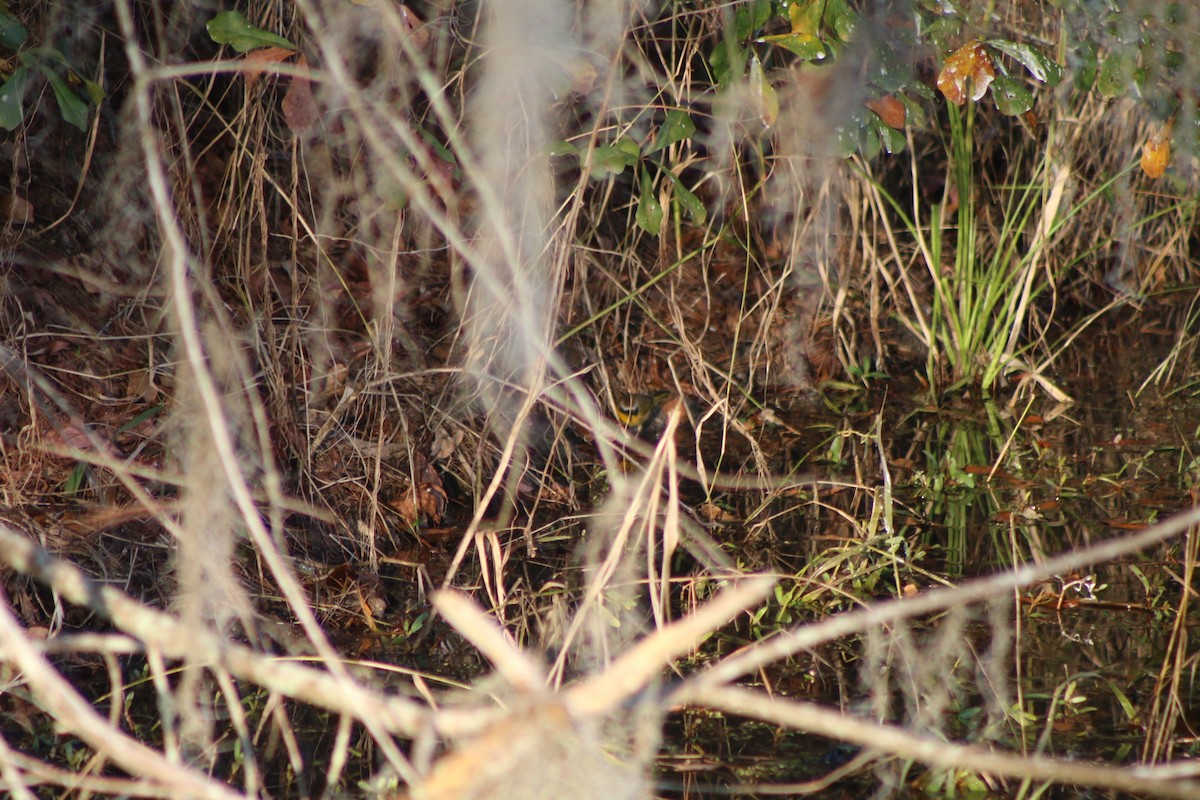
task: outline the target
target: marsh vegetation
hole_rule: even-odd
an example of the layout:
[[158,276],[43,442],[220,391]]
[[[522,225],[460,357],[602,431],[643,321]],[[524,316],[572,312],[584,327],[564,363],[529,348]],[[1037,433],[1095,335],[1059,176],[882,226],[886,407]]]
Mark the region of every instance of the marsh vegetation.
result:
[[1199,697],[1192,633],[1197,549],[1197,101],[1200,12],[1185,3],[778,0],[708,2],[284,0],[229,4],[120,0],[88,6],[50,1],[0,6],[0,494],[0,785],[13,796],[550,798],[815,794],[819,796],[1195,797]]

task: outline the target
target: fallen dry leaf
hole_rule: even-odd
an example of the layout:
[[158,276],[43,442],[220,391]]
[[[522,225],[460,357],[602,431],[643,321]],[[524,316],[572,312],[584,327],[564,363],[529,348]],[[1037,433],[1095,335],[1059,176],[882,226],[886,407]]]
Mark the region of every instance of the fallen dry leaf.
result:
[[62,443],[66,447],[78,450],[91,450],[91,443],[86,432],[81,428],[72,424],[61,426],[57,431],[58,437]]
[[126,384],[125,399],[141,399],[148,403],[154,403],[158,396],[158,387],[154,384],[150,370],[146,369],[135,369],[130,374]]
[[439,474],[432,464],[418,453],[414,453],[415,488],[409,489],[399,498],[385,503],[398,513],[407,524],[415,526],[423,522],[436,525],[440,523],[444,516],[448,502],[448,496],[444,488]]
[[[282,108],[288,128],[294,133],[299,134],[309,130],[315,123],[318,117],[316,101],[311,89],[311,80],[294,75],[291,80],[290,86],[282,101]],[[307,69],[307,60],[302,54],[297,62],[297,66],[303,69]]]
[[443,461],[450,457],[456,450],[465,437],[465,433],[462,429],[458,429],[451,435],[443,432],[438,434],[434,441],[431,451],[431,456],[434,460]]
[[423,51],[429,46],[431,39],[431,33],[424,25],[423,21],[407,5],[401,5],[400,10],[401,18],[411,37],[412,42],[418,51]]
[[247,88],[253,87],[262,73],[268,69],[270,65],[280,63],[296,55],[298,51],[289,48],[273,47],[266,47],[250,51],[245,55],[244,60],[243,74],[245,79]]
[[34,222],[33,206],[24,198],[16,194],[0,195],[0,222],[17,226],[21,226]]

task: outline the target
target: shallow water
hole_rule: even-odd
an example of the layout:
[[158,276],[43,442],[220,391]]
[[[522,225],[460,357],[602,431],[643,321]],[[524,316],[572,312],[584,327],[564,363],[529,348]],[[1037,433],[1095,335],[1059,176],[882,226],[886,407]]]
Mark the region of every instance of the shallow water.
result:
[[[775,455],[783,459],[802,449],[816,455],[829,476],[853,474],[860,490],[828,498],[818,510],[779,520],[775,566],[811,575],[823,561],[845,558],[870,577],[851,584],[859,602],[895,595],[894,588],[963,580],[1133,532],[1192,505],[1198,470],[1193,445],[1200,422],[1200,406],[1192,392],[1137,389],[1165,353],[1161,337],[1123,343],[1120,334],[1096,338],[1083,362],[1092,366],[1060,384],[1076,401],[1065,406],[1041,397],[1007,406],[961,397],[935,404],[896,387],[852,397],[841,414],[795,416],[789,423],[813,440],[784,442]],[[780,695],[801,698],[957,742],[990,744],[1001,749],[1126,765],[1150,757],[1196,755],[1200,694],[1191,679],[1168,680],[1189,668],[1187,650],[1178,637],[1195,627],[1194,619],[1178,616],[1187,561],[1185,540],[1176,539],[1155,550],[1056,579],[1013,596],[838,643],[825,651],[772,668],[759,682]],[[671,719],[661,768],[662,790],[675,797],[746,795],[816,791],[816,797],[939,796],[950,781],[959,793],[1016,796],[1017,784],[964,773],[950,776],[884,761],[818,788],[854,758],[858,749],[808,735],[699,710],[682,710]],[[878,505],[883,472],[879,451],[885,452],[894,505],[892,534],[877,526],[875,540],[860,538],[870,530],[846,525],[843,514],[863,514]],[[793,607],[796,621],[845,608],[830,599]],[[881,418],[882,443],[872,435],[876,416]],[[1085,796],[1060,787],[1047,796]],[[888,564],[887,552],[904,558]]]

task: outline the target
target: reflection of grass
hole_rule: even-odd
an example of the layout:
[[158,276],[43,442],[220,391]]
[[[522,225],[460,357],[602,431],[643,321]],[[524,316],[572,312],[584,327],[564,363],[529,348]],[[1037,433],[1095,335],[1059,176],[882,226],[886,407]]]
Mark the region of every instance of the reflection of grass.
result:
[[[1000,421],[993,406],[984,425],[957,415],[935,414],[920,429],[925,441],[923,451],[925,466],[915,477],[916,495],[925,502],[924,511],[927,518],[937,520],[945,529],[944,551],[946,572],[953,577],[962,577],[969,557],[980,558],[982,531],[991,529],[990,520],[998,508],[998,502],[988,483],[988,474],[995,466],[996,454],[1002,452],[1007,436],[999,429]],[[986,563],[1007,563],[1011,560],[1001,543],[993,541],[991,552],[982,556]],[[928,546],[938,545],[927,534],[923,541]]]

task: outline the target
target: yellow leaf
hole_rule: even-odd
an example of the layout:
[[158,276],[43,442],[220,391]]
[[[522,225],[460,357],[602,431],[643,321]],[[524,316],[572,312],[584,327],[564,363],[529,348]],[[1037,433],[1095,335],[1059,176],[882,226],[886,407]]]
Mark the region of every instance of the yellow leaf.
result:
[[1143,171],[1149,178],[1157,180],[1162,177],[1170,163],[1171,157],[1171,135],[1173,127],[1173,120],[1169,120],[1161,129],[1150,136],[1143,146],[1140,164]]
[[788,9],[792,27],[792,33],[806,36],[817,37],[823,8],[824,0],[800,0],[791,4]]
[[982,44],[977,41],[966,44],[947,58],[937,78],[937,86],[948,101],[956,105],[961,105],[966,102],[968,85],[971,91],[970,100],[977,101],[982,98],[995,76],[995,70],[991,58]]

